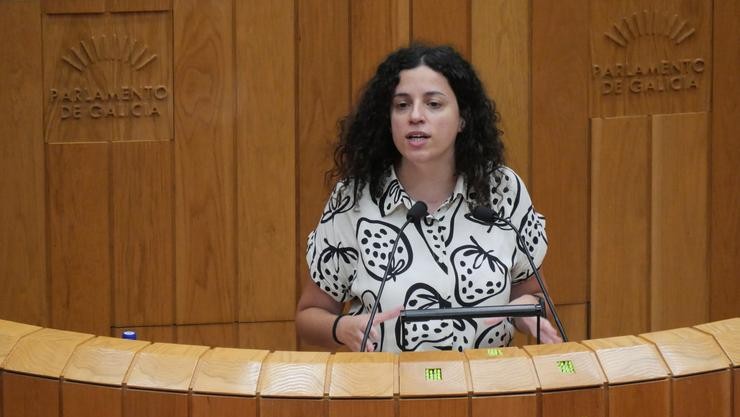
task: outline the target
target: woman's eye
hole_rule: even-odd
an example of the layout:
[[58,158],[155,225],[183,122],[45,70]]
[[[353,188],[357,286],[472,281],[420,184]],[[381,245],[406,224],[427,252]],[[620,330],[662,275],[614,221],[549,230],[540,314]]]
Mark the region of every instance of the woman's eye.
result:
[[441,103],[440,102],[432,101],[433,102],[429,102],[428,105],[429,107],[435,109],[441,107]]
[[408,107],[408,103],[406,102],[399,102],[395,103],[395,108],[398,109],[404,109]]

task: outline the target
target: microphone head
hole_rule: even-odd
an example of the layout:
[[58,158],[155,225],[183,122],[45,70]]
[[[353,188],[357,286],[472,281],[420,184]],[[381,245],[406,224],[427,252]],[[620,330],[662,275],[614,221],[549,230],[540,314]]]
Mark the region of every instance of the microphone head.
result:
[[426,204],[422,201],[417,201],[409,210],[407,214],[407,220],[417,222],[428,215],[428,209]]
[[487,207],[483,206],[478,206],[473,209],[471,214],[475,218],[483,222],[492,223],[500,217],[495,213],[495,211]]

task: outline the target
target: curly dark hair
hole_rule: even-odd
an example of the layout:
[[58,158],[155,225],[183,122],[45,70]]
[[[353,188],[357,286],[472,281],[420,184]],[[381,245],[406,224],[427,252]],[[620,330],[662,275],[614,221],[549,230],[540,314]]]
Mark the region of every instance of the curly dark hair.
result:
[[399,82],[399,72],[425,65],[443,75],[449,83],[457,99],[461,118],[465,121],[464,129],[458,133],[455,143],[455,169],[457,175],[464,175],[468,185],[469,206],[479,205],[490,206],[490,174],[504,163],[504,148],[501,138],[502,133],[496,126],[498,119],[494,102],[488,98],[482,84],[471,65],[450,46],[430,46],[416,43],[392,53],[379,65],[374,76],[366,84],[360,98],[353,111],[339,122],[339,140],[334,151],[334,168],[327,172],[327,180],[354,180],[354,200],[358,201],[364,186],[368,183],[372,199],[377,199],[382,192],[388,173],[388,168],[402,159],[393,142],[391,130],[390,112],[394,92]]

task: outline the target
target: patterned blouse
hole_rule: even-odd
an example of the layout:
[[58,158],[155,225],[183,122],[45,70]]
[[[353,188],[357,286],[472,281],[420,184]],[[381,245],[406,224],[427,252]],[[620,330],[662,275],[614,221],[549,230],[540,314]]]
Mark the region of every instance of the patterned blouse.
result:
[[[503,305],[510,301],[511,286],[529,277],[532,272],[522,248],[518,246],[515,232],[504,224],[488,225],[472,217],[467,202],[467,188],[464,178],[459,176],[452,194],[440,207],[417,224],[410,224],[402,233],[389,273],[378,311],[390,310],[400,305],[404,309],[427,309]],[[308,237],[307,258],[311,279],[337,302],[351,302],[350,314],[370,313],[387,265],[388,253],[414,202],[405,191],[392,168],[380,199],[372,199],[366,185],[358,202],[354,200],[352,183],[338,183],[332,193],[317,227]],[[506,320],[495,325],[486,325],[482,319],[431,320],[426,322],[406,323],[403,333],[398,320],[392,319],[380,324],[380,340],[374,341],[376,351],[462,350],[472,348],[506,346],[510,344],[514,329],[510,321]],[[534,211],[530,197],[521,179],[510,168],[501,167],[492,174],[491,208],[520,228],[530,252],[539,269],[547,249],[544,218]]]

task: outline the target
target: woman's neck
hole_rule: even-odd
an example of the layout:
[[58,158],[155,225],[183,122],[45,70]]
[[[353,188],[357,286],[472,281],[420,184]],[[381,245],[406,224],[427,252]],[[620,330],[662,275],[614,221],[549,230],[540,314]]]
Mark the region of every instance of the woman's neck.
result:
[[399,180],[405,190],[412,199],[416,201],[423,201],[427,204],[429,213],[436,211],[443,202],[449,198],[453,191],[457,180],[453,167],[442,168],[416,165],[401,162],[396,168],[396,173]]

